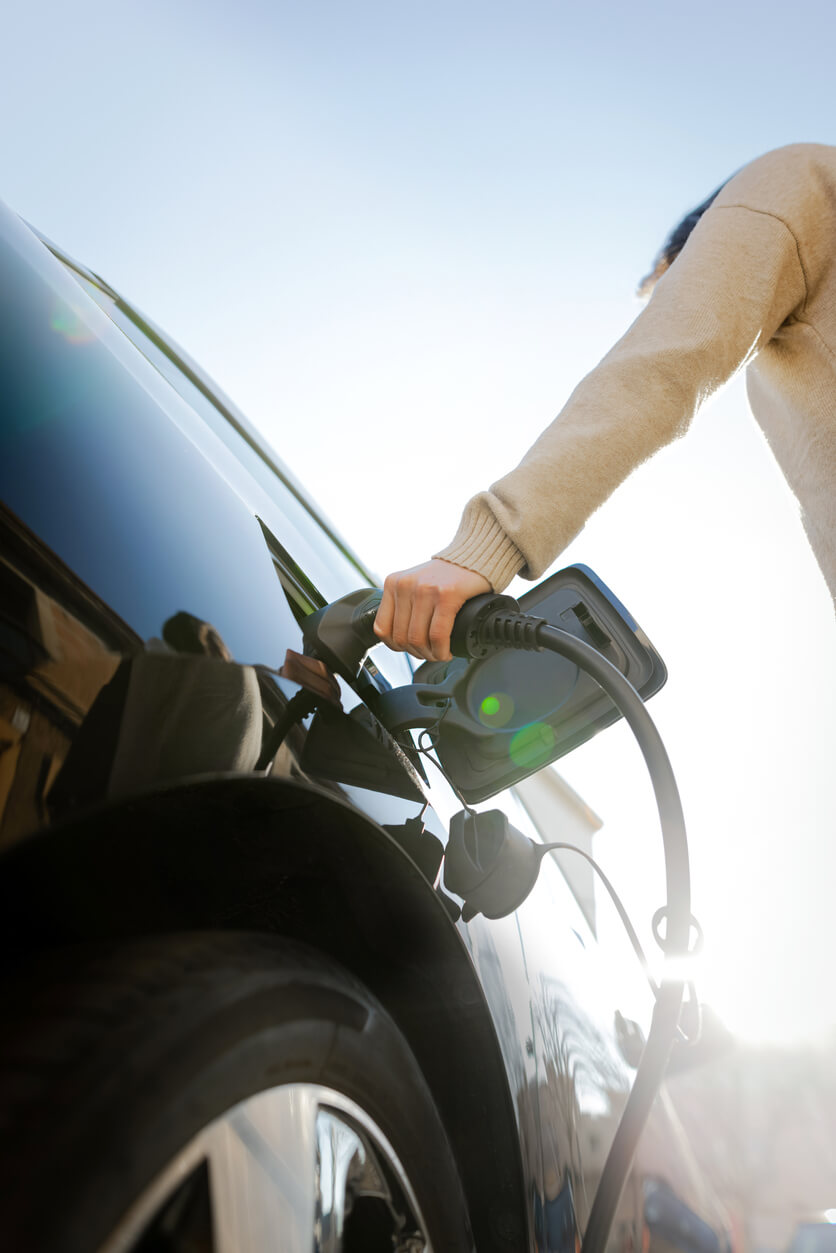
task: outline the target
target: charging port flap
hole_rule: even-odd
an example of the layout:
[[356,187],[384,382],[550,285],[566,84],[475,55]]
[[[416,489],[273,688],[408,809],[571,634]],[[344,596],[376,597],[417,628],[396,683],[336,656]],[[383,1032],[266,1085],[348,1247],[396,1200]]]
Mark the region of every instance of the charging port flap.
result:
[[[431,684],[439,679],[449,703],[433,734],[440,762],[469,804],[485,800],[566,754],[621,717],[612,702],[591,677],[566,658],[544,651],[522,652],[506,649],[471,662],[454,661],[443,668],[429,662],[415,673],[416,683]],[[668,675],[662,659],[628,611],[600,579],[584,565],[574,565],[556,573],[520,598],[519,608],[587,642],[621,671],[645,701],[662,687]]]

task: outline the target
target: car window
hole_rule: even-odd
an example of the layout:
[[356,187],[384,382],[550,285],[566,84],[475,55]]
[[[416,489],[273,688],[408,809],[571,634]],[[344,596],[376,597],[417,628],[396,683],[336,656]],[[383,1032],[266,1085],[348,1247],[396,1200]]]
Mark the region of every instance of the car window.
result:
[[[378,581],[309,505],[300,486],[270,450],[263,450],[242,414],[190,357],[166,338],[160,330],[124,302],[104,283],[98,282],[56,251],[56,255],[76,280],[231,452],[234,462],[226,463],[226,476],[234,475],[236,462],[261,489],[262,495],[249,501],[261,525],[277,574],[296,616],[358,588]],[[405,654],[397,655],[381,646],[374,650],[373,670],[383,674],[386,686],[411,682],[412,666]],[[294,545],[294,536],[303,540],[302,546]]]
[[[153,639],[171,616],[184,608],[215,628],[236,660],[274,663],[278,639],[293,620],[285,598],[269,578],[269,554],[245,498],[229,488],[188,430],[199,418],[23,227],[5,217],[0,224],[0,316],[4,326],[0,355],[4,419],[0,426],[0,482],[8,525],[61,570],[71,569],[97,622],[105,604],[117,639],[124,639],[126,629],[141,640]],[[254,612],[253,589],[262,589]]]
[[[98,284],[59,256],[78,282],[178,393],[203,419],[260,485],[316,549],[329,573],[320,583],[333,584],[335,576],[341,581],[340,593],[350,590],[375,579],[322,519],[314,516],[307,501],[300,499],[304,494],[287,469],[278,464],[279,459],[254,446],[253,434],[241,413],[188,355],[168,340],[161,331],[105,287]],[[329,599],[333,598],[334,587],[320,589]]]

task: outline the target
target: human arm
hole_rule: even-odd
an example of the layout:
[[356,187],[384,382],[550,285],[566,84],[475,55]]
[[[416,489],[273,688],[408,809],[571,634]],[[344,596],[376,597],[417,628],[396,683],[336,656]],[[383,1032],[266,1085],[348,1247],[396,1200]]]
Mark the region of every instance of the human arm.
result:
[[[516,574],[537,579],[627,476],[662,447],[685,434],[698,407],[768,341],[805,298],[805,282],[794,237],[783,222],[767,214],[730,206],[709,210],[669,272],[660,281],[649,304],[601,362],[579,384],[556,419],[545,430],[515,469],[468,502],[454,540],[435,554],[483,573],[498,591]],[[508,551],[519,553],[517,567],[508,574]]]
[[[698,406],[802,308],[807,295],[807,278],[801,258],[799,236],[806,245],[822,235],[814,220],[821,212],[814,173],[816,150],[804,145],[766,155],[733,179],[696,228],[681,256],[659,283],[650,304],[598,366],[579,385],[562,411],[511,473],[468,502],[456,537],[436,555],[464,571],[452,579],[456,589],[464,588],[469,573],[480,573],[494,590],[501,591],[516,573],[536,579],[631,471],[669,441],[684,434]],[[421,656],[447,656],[447,641],[438,631],[434,642],[420,632],[420,622],[436,622],[432,599],[437,560],[390,578],[391,600],[400,604],[398,622],[411,624],[411,641],[397,631],[393,614],[382,637]],[[413,618],[411,606],[413,597],[421,598],[420,614]],[[807,275],[817,271],[808,258]],[[444,595],[452,595],[449,575]]]

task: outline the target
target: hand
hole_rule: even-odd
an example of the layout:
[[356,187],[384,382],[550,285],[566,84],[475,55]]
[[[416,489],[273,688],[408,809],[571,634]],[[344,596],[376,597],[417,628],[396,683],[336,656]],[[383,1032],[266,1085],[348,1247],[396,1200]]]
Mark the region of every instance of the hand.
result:
[[447,660],[451,658],[450,635],[457,612],[466,601],[477,595],[493,591],[489,581],[482,575],[442,559],[436,558],[409,570],[393,573],[386,578],[381,602],[375,621],[374,629],[379,638],[395,651],[406,651],[423,660]]

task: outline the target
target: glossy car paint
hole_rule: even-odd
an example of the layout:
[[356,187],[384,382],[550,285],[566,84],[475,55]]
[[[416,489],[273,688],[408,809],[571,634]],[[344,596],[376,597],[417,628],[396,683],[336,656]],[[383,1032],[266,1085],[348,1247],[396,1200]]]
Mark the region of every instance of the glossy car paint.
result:
[[[0,915],[5,953],[20,955],[78,940],[199,927],[261,928],[304,939],[350,965],[384,1003],[409,1038],[433,1090],[460,1165],[479,1249],[575,1249],[632,1073],[620,1053],[613,1023],[618,1004],[589,925],[557,868],[548,862],[534,895],[509,919],[461,923],[437,886],[440,856],[458,800],[411,740],[395,743],[369,710],[380,687],[410,682],[408,660],[379,647],[355,686],[306,669],[298,620],[310,609],[375,580],[320,516],[290,475],[198,368],[95,277],[61,262],[11,212],[0,219],[2,336],[0,340],[2,624],[0,803]],[[643,1232],[640,1188],[626,1190],[611,1247],[637,1250]],[[512,822],[531,829],[523,809],[505,795]],[[287,712],[307,700],[306,711],[294,723]]]

